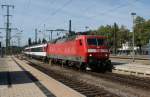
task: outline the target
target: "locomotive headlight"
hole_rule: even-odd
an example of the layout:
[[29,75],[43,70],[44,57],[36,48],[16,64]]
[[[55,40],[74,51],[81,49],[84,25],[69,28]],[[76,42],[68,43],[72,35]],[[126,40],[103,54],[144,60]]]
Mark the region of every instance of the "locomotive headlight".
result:
[[90,58],[92,55],[93,54],[89,54]]
[[109,54],[105,54],[106,58],[108,55]]

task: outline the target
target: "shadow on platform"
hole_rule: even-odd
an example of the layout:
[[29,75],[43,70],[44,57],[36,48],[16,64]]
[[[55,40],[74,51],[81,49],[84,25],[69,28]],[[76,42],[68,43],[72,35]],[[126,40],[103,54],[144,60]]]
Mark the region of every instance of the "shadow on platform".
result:
[[38,81],[38,79],[37,79],[30,73],[26,71],[16,71],[12,72],[0,72],[0,85],[8,85],[19,84],[30,83],[34,83]]

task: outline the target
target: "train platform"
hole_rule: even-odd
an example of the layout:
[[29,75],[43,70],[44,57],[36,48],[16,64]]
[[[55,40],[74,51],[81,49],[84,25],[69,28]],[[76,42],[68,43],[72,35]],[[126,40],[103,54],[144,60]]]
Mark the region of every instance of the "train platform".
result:
[[24,62],[14,57],[7,57],[3,58],[0,58],[0,97],[85,97],[85,96],[66,86],[57,81],[50,77],[38,70],[30,66]]
[[[134,57],[131,55],[112,55],[111,53],[110,58],[114,58],[127,59],[132,59]],[[150,60],[150,55],[135,55],[135,59],[138,60]]]
[[118,56],[111,55],[110,58],[112,62],[112,63],[114,66],[115,67],[113,71],[114,73],[118,73],[130,75],[133,75],[141,77],[150,77],[150,55],[135,55],[135,61],[133,62],[132,56],[124,55],[116,55]]
[[127,62],[129,63],[125,62],[127,63],[121,63],[117,65],[114,65],[115,68],[114,68],[113,72],[115,73],[119,73],[124,74],[137,76],[142,77],[150,77],[150,65],[143,64],[139,62]]

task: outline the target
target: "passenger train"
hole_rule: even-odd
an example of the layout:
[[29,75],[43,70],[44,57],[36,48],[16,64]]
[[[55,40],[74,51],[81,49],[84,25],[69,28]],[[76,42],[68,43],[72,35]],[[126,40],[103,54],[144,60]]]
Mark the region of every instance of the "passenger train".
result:
[[113,67],[110,60],[109,59],[109,53],[110,55],[109,49],[106,42],[107,38],[103,36],[89,35],[77,35],[75,36],[71,36],[73,37],[59,39],[54,41],[43,44],[26,47],[24,50],[24,54],[28,56],[30,56],[34,58],[36,57],[40,58],[44,58],[46,60],[53,62],[62,62],[70,66],[75,66],[81,69],[89,69],[101,71],[111,71]]

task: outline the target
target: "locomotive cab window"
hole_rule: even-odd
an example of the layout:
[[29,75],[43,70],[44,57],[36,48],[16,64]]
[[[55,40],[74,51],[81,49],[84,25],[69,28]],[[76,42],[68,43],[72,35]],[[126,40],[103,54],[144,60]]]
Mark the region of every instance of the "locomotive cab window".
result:
[[90,45],[101,46],[106,44],[106,43],[104,39],[96,38],[90,38],[88,39],[87,40],[87,44]]
[[90,38],[88,39],[87,40],[87,44],[90,45],[97,45],[97,42],[96,38]]
[[107,44],[105,39],[97,39],[98,46],[104,45],[108,45]]

